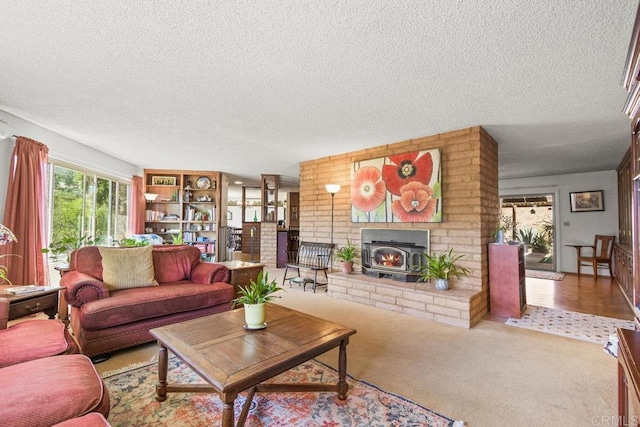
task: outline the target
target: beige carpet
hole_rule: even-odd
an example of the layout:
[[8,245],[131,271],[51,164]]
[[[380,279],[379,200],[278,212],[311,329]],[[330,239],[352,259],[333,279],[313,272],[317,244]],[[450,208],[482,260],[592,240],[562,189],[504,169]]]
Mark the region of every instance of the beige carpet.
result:
[[[470,330],[454,327],[329,297],[320,288],[316,294],[287,286],[277,303],[356,328],[358,332],[351,339],[348,349],[348,371],[354,378],[365,380],[387,391],[399,394],[431,409],[455,419],[464,420],[467,426],[577,426],[594,425],[594,420],[614,420],[617,413],[617,360],[603,352],[602,347],[590,343],[512,327],[498,322],[482,321]],[[123,353],[97,366],[100,371],[112,370],[127,364],[149,359],[157,352],[154,344]],[[337,368],[337,352],[333,351],[319,358],[321,362]],[[270,270],[270,274],[282,275],[282,271]]]

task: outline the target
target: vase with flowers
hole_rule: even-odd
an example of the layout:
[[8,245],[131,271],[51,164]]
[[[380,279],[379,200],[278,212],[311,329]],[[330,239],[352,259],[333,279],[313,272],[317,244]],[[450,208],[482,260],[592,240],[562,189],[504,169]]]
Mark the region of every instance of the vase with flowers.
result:
[[[514,233],[516,224],[511,216],[504,215],[500,215],[498,225],[495,231],[495,243],[502,244],[506,243],[508,239],[512,241]],[[511,239],[508,238],[511,237]]]
[[[11,230],[2,224],[0,224],[0,245],[4,246],[12,242],[18,242],[15,236]],[[7,278],[8,268],[4,265],[0,265],[0,283],[6,282],[12,285],[11,281]],[[20,256],[15,254],[3,254],[5,255],[0,255],[0,259],[10,256]]]

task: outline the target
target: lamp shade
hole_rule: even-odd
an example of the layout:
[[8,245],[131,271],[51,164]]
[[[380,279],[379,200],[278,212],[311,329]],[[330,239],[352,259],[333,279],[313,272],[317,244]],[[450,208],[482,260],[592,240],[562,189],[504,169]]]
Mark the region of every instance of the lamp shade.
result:
[[341,186],[337,184],[327,184],[326,187],[327,192],[328,192],[331,194],[335,194],[340,191]]

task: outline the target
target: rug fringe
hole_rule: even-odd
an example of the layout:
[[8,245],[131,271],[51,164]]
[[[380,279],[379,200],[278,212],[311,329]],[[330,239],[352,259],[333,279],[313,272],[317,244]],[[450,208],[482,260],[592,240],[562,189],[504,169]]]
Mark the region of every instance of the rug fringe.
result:
[[148,366],[157,363],[157,354],[150,359],[151,360],[131,364],[117,369],[103,372],[101,375],[102,378],[107,378],[116,375],[124,373],[128,371]]

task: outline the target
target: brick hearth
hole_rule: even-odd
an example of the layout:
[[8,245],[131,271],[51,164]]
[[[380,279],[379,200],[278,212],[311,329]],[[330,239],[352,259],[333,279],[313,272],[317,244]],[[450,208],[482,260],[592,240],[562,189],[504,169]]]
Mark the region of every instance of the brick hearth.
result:
[[450,289],[446,291],[435,290],[434,285],[427,283],[406,283],[384,278],[372,278],[359,273],[349,275],[341,273],[331,273],[328,278],[328,296],[339,298],[409,315],[467,328],[471,328],[479,320],[470,318],[470,313],[481,313],[480,307],[483,303],[482,294],[477,291],[466,289]]

